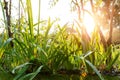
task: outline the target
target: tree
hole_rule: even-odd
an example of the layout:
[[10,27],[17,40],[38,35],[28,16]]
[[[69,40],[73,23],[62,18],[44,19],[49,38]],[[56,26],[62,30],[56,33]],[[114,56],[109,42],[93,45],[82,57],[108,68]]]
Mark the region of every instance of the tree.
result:
[[[112,44],[112,36],[113,28],[119,27],[120,23],[120,1],[118,0],[71,0],[71,1],[73,5],[74,11],[75,9],[78,13],[78,17],[79,21],[78,23],[80,23],[79,26],[84,26],[82,25],[81,25],[84,13],[85,12],[86,12],[93,16],[95,21],[96,21],[96,26],[98,26],[98,30],[101,38],[101,40],[105,48],[106,48],[110,45]],[[105,38],[102,30],[101,29],[101,28],[106,29],[110,30],[109,31],[109,36],[107,40]],[[92,10],[92,12],[88,10],[87,10],[84,8],[86,3],[89,2],[91,6]],[[56,5],[56,3],[60,0],[52,0],[51,3],[52,5]],[[81,27],[82,31],[85,31],[86,37],[87,35],[89,39],[89,37],[87,33],[84,28],[84,30]]]
[[[7,21],[6,19],[7,24],[6,22],[7,26],[8,34],[8,38],[12,38],[13,34],[11,31],[11,0],[10,1],[10,3],[8,4],[9,3],[5,0],[4,1],[4,5],[5,3],[4,8],[6,12],[6,17]],[[10,44],[12,48],[13,46],[13,42],[11,40]],[[9,5],[9,7],[7,6]]]

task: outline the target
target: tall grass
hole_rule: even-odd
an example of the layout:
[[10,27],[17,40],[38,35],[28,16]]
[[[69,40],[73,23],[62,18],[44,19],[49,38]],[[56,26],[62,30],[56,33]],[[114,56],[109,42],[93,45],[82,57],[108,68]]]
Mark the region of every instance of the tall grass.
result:
[[[83,71],[86,75],[88,73],[92,74],[96,73],[99,77],[101,80],[105,79],[101,76],[100,71],[102,72],[104,70],[109,70],[113,68],[113,65],[115,65],[120,62],[119,57],[120,52],[114,46],[116,45],[111,45],[111,46],[107,48],[107,52],[104,48],[104,46],[101,42],[99,33],[97,29],[93,32],[92,36],[89,40],[89,36],[86,33],[86,29],[83,29],[83,33],[79,32],[77,28],[76,33],[72,33],[67,30],[68,28],[68,23],[61,27],[59,24],[55,25],[53,24],[56,24],[56,20],[52,22],[50,18],[47,19],[49,20],[44,21],[45,25],[43,25],[42,20],[41,22],[39,18],[37,23],[33,23],[34,19],[32,15],[33,13],[32,9],[31,0],[26,0],[26,5],[25,3],[24,5],[22,0],[20,0],[21,2],[22,7],[25,12],[24,12],[27,16],[24,15],[20,18],[21,24],[20,26],[22,30],[13,34],[13,38],[9,38],[7,39],[3,37],[8,34],[4,33],[4,36],[0,34],[0,64],[1,62],[0,68],[4,71],[10,70],[8,71],[13,73],[11,74],[15,74],[14,80],[21,80],[30,78],[29,79],[31,80],[35,78],[39,72],[46,71],[51,72],[49,73],[57,74],[58,71],[63,69],[66,70],[81,70],[81,75]],[[14,44],[14,48],[9,48],[9,44],[12,40]],[[56,27],[57,31],[52,32],[54,33],[49,33],[52,28],[52,27]],[[34,27],[38,25],[37,36],[34,34],[35,30]],[[39,27],[40,24],[44,26]],[[16,23],[16,26],[20,25]],[[109,56],[111,56],[111,59],[109,59]],[[106,60],[111,60],[107,62],[106,61]],[[26,11],[25,10],[26,8],[28,10]],[[38,14],[39,14],[40,17],[40,11]],[[17,28],[19,28],[18,27],[14,27]],[[3,14],[4,16],[4,11]]]

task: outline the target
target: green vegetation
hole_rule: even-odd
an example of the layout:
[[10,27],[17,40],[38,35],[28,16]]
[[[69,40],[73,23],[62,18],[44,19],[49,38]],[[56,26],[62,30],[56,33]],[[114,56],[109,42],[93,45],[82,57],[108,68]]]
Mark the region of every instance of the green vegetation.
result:
[[[119,44],[115,45],[110,42],[109,43],[110,39],[108,39],[107,43],[104,39],[103,35],[99,27],[100,25],[96,23],[97,29],[96,27],[91,37],[87,34],[86,29],[79,27],[75,29],[75,33],[69,32],[68,28],[68,24],[63,25],[65,26],[61,26],[55,22],[57,22],[57,20],[53,21],[49,18],[46,20],[41,22],[39,18],[37,23],[33,23],[34,19],[32,15],[33,13],[32,9],[31,0],[26,0],[26,4],[24,4],[22,0],[20,0],[20,3],[25,11],[26,16],[23,15],[18,21],[17,19],[15,24],[13,24],[11,20],[9,25],[8,26],[9,21],[6,18],[8,17],[4,11],[4,7],[5,3],[0,0],[1,6],[3,10],[3,14],[4,18],[3,22],[5,26],[5,32],[1,34],[0,35],[0,78],[5,75],[2,80],[6,80],[11,78],[11,80],[32,80],[40,78],[44,80],[57,80],[55,79],[62,80],[74,80],[82,80],[86,79],[93,80],[92,78],[103,80],[109,80],[110,76],[113,75],[117,75],[118,72],[119,74],[120,64],[120,46]],[[50,33],[50,30],[54,27],[57,30]],[[8,78],[6,79],[6,74],[9,74]],[[81,21],[78,25],[82,25]],[[48,75],[49,79],[45,79]],[[109,75],[109,77],[107,76],[103,76],[105,75]],[[18,24],[19,20],[21,22]],[[40,15],[40,11],[39,9],[39,13]],[[78,30],[82,30],[81,32]],[[88,77],[91,75],[92,77]],[[71,26],[74,27],[75,25]],[[73,30],[73,28],[70,29]],[[37,32],[37,34],[34,33]],[[37,28],[38,30],[35,29]],[[42,77],[40,76],[43,75]]]

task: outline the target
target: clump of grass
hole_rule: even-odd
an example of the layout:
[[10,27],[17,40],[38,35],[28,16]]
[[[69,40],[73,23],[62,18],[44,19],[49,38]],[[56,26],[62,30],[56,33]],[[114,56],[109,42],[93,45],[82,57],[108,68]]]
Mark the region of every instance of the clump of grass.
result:
[[[68,70],[82,70],[80,71],[86,74],[90,73],[92,74],[96,73],[99,77],[102,80],[104,80],[100,73],[104,70],[109,70],[117,63],[119,63],[119,52],[114,45],[111,45],[105,49],[104,44],[102,44],[100,39],[99,30],[97,29],[96,28],[91,37],[87,34],[86,30],[81,28],[83,32],[77,31],[80,29],[74,30],[77,32],[75,33],[69,33],[67,29],[69,25],[65,24],[62,28],[59,24],[55,25],[54,25],[56,21],[52,21],[49,17],[48,20],[44,21],[45,25],[40,27],[43,29],[38,30],[37,35],[34,34],[35,30],[34,28],[37,24],[39,29],[39,24],[43,25],[42,24],[42,21],[38,20],[38,23],[33,23],[34,18],[32,16],[32,9],[31,0],[26,0],[26,7],[23,3],[22,0],[21,0],[21,4],[23,9],[27,9],[26,15],[29,17],[23,16],[20,19],[21,22],[20,25],[16,23],[16,28],[18,28],[17,26],[19,26],[21,30],[13,34],[13,38],[7,38],[9,39],[4,38],[5,34],[1,36],[0,37],[0,61],[1,65],[0,66],[2,71],[6,71],[8,70],[4,68],[7,67],[11,73],[12,70],[12,73],[16,75],[15,76],[14,80],[20,79],[20,80],[29,78],[31,80],[35,78],[39,72],[44,71],[49,71],[53,74],[57,74],[58,71],[63,69]],[[57,27],[57,32],[50,33],[51,28],[53,27]],[[9,45],[12,40],[14,44],[14,47],[10,48],[9,49]],[[27,20],[27,24],[26,22],[25,20]],[[33,69],[30,71],[28,70]],[[26,26],[25,27],[25,28],[22,27]]]

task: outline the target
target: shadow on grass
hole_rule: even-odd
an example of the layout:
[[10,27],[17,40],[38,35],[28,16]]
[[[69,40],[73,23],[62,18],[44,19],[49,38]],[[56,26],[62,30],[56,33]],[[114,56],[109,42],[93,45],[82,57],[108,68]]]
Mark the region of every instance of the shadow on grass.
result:
[[[71,75],[63,74],[65,75],[61,74],[49,75],[44,75],[41,74],[37,75],[37,77],[33,80],[100,80],[100,78],[96,75],[89,75],[85,77],[78,75]],[[114,76],[104,75],[104,79],[107,80],[120,80],[120,76]]]
[[0,71],[0,80],[13,80],[14,76],[13,78],[13,74],[12,76],[11,74],[6,72],[7,73],[3,72]]
[[[73,75],[63,74],[38,74],[35,78],[34,80],[100,80],[98,76],[96,75],[88,75],[85,77],[79,75],[71,74]],[[0,80],[13,80],[14,77],[12,77],[14,76],[9,73],[0,72]],[[107,80],[120,80],[120,76],[114,76],[104,75],[104,79]]]

